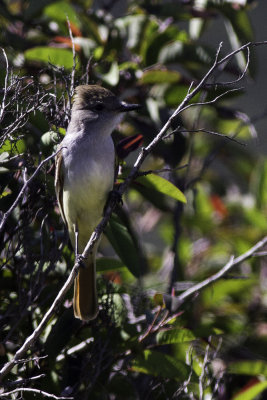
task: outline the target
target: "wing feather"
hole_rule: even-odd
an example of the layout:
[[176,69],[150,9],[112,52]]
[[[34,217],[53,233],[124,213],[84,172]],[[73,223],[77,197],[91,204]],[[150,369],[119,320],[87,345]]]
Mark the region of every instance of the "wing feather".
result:
[[55,189],[59,207],[61,214],[63,220],[67,227],[68,227],[67,221],[64,213],[63,200],[63,193],[64,181],[63,160],[62,151],[59,151],[56,156],[55,161],[56,170],[55,173]]

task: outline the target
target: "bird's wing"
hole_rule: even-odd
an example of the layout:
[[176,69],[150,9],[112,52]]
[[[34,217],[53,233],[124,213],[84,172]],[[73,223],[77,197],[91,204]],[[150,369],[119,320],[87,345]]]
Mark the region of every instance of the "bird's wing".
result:
[[64,212],[63,201],[63,193],[64,181],[63,164],[62,147],[61,149],[57,154],[55,158],[55,164],[56,168],[55,175],[55,189],[59,207],[63,221],[64,220],[65,225],[68,226]]

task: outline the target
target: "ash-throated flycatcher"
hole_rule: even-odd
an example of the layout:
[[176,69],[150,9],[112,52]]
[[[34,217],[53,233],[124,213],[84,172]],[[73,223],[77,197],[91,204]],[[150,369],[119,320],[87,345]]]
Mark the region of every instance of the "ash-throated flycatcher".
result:
[[[137,109],[140,105],[123,103],[115,95],[105,88],[95,85],[83,85],[76,87],[70,122],[65,136],[60,145],[61,150],[56,157],[56,173],[55,184],[59,207],[63,219],[67,227],[73,248],[78,254],[82,253],[93,231],[102,218],[103,211],[109,192],[113,189],[115,165],[115,153],[111,133],[122,119],[124,112]],[[96,246],[93,251],[84,261],[84,265],[80,269],[74,283],[74,295],[73,304],[75,317],[88,321],[95,318],[98,312],[98,303],[97,299],[95,262]]]

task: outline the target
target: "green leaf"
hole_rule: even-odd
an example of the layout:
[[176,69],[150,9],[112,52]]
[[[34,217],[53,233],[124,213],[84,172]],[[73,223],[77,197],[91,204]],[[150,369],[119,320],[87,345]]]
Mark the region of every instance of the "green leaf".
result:
[[69,21],[75,23],[79,28],[81,24],[79,20],[73,7],[68,2],[64,1],[59,1],[51,4],[46,7],[45,6],[44,14],[50,18],[51,19],[56,21],[67,22],[68,17]]
[[198,45],[198,46],[191,44],[187,44],[181,41],[174,41],[163,46],[159,53],[158,61],[164,65],[177,62],[182,63],[189,68],[193,70],[198,70],[206,65],[210,65],[213,59],[214,55],[214,51],[212,51],[206,47]]
[[146,374],[158,377],[181,380],[188,378],[190,372],[190,368],[184,363],[178,360],[171,356],[157,351],[151,350],[145,350],[142,354],[137,356],[132,363],[132,370]]
[[252,181],[253,191],[255,194],[257,202],[257,206],[261,209],[265,207],[267,203],[267,162],[260,162],[258,166],[255,169],[252,176]]
[[112,246],[122,261],[127,267],[130,271],[135,277],[140,277],[141,273],[140,268],[140,263],[134,243],[126,227],[120,223],[112,216],[107,227],[105,230],[105,233]]
[[73,39],[75,45],[80,45],[86,57],[90,57],[95,49],[96,45],[95,41],[89,38],[77,37],[75,37],[74,40]]
[[246,389],[243,389],[240,393],[235,396],[234,396],[232,400],[252,400],[258,398],[257,396],[265,390],[267,389],[267,381],[262,381],[264,382],[259,382],[254,384]]
[[186,198],[182,192],[174,185],[172,183],[165,179],[160,176],[153,174],[149,174],[147,175],[138,177],[135,181],[138,183],[140,183],[146,187],[151,190],[154,190],[161,193],[169,196],[173,198],[178,201],[180,201],[184,203],[186,203]]
[[148,37],[148,42],[147,46],[146,51],[144,54],[144,63],[147,65],[151,65],[157,63],[158,59],[159,52],[161,51],[162,47],[171,41],[174,41],[179,40],[179,30],[173,25],[171,26],[170,26],[162,32],[157,31],[153,34]]
[[209,287],[203,290],[202,294],[204,303],[206,307],[217,307],[220,303],[222,306],[222,301],[232,296],[236,295],[240,298],[241,292],[243,296],[247,295],[248,296],[252,287],[256,282],[255,280],[251,279],[242,280],[232,279],[225,280],[217,281]]
[[234,362],[230,364],[227,370],[231,373],[233,374],[248,375],[255,376],[259,376],[259,375],[267,377],[267,363],[266,361],[258,360],[252,361],[242,361]]
[[171,344],[176,343],[180,343],[189,342],[196,339],[196,338],[192,332],[188,329],[181,329],[175,328],[173,329],[163,330],[157,333],[156,340],[159,345]]
[[[225,24],[228,37],[234,51],[243,44],[253,41],[254,37],[252,25],[250,21],[249,16],[245,9],[241,9],[236,11],[232,5],[228,4],[223,4],[222,6],[218,6],[219,9],[223,14],[225,18]],[[255,72],[256,65],[255,60],[255,53],[252,48],[252,53],[250,56],[249,70],[253,76]],[[244,53],[239,52],[236,56],[237,61],[240,69],[244,69],[246,62]]]
[[24,140],[21,139],[16,142],[12,143],[10,140],[6,140],[0,149],[0,154],[6,152],[14,154],[19,154],[23,153],[26,149],[26,146]]
[[125,17],[116,19],[114,22],[115,25],[118,29],[120,33],[121,37],[127,38],[126,48],[133,49],[142,43],[142,39],[144,36],[144,32],[146,27],[149,22],[148,17],[142,13],[137,15],[129,15]]
[[245,219],[253,226],[256,227],[258,227],[260,230],[265,231],[267,230],[267,221],[266,219],[262,217],[262,211],[259,210],[255,208],[250,208],[252,209],[245,209],[244,212]]
[[8,160],[9,156],[9,154],[6,150],[5,152],[0,152],[0,163],[4,163],[3,162]]
[[245,10],[241,10],[241,8],[238,12],[230,5],[223,5],[222,10],[223,14],[227,17],[231,24],[239,42],[242,44],[249,42],[253,40],[253,30],[248,14]]
[[49,131],[45,133],[41,136],[41,143],[46,147],[53,146],[57,143],[58,139],[58,134],[54,131]]
[[116,86],[118,84],[119,80],[119,70],[117,62],[113,62],[108,73],[101,75],[102,76],[102,80],[112,86]]
[[125,265],[121,260],[109,257],[101,257],[96,260],[96,266],[97,272],[102,273],[103,273],[116,270],[116,271],[125,269]]
[[165,306],[163,295],[162,293],[155,293],[154,297],[153,295],[153,300],[155,304],[162,307]]
[[[183,101],[185,97],[188,93],[188,86],[186,85],[180,84],[178,85],[169,85],[164,94],[164,99],[166,103],[167,106],[171,107],[175,107]],[[197,102],[200,96],[199,94],[196,94],[190,102],[191,103]]]
[[9,190],[5,191],[0,194],[0,199],[2,199],[2,198],[7,196],[11,194],[12,192]]
[[[25,51],[24,54],[26,61],[34,61],[44,63],[50,63],[57,66],[64,67],[67,69],[71,69],[73,66],[73,55],[71,50],[66,49],[62,48],[44,47],[35,47]],[[79,62],[77,62],[76,68],[80,67],[79,66]]]
[[181,79],[181,75],[180,73],[176,71],[164,70],[148,70],[150,71],[145,71],[143,75],[140,79],[139,82],[142,84],[153,84],[160,83],[158,84],[165,83],[176,83],[180,81]]

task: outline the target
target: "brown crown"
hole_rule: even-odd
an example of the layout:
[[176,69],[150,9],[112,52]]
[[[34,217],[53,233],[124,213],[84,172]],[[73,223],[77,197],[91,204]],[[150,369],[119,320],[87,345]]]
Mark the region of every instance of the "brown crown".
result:
[[119,106],[119,100],[112,92],[107,89],[97,85],[80,85],[75,88],[74,103],[74,109],[80,109],[93,107],[98,104],[105,104],[109,108],[115,108]]

